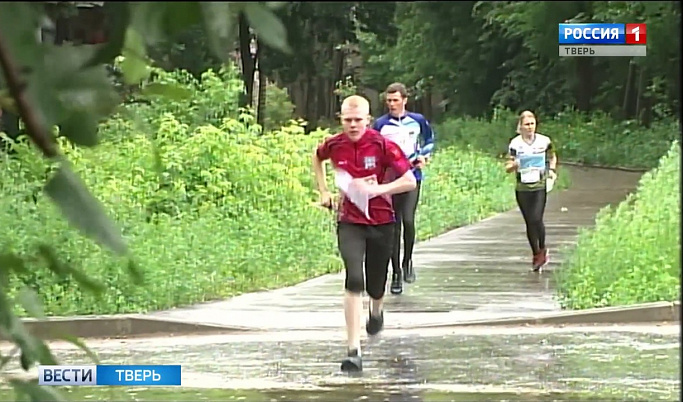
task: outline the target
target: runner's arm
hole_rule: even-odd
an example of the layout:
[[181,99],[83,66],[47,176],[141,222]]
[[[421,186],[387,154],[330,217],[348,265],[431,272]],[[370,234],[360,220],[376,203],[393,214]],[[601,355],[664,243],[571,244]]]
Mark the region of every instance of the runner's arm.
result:
[[386,141],[386,151],[384,165],[393,169],[398,178],[392,182],[378,185],[379,195],[389,195],[411,191],[416,188],[416,179],[411,169],[411,165],[401,149],[394,143],[390,141]]
[[512,173],[518,170],[518,166],[515,159],[517,153],[515,148],[511,146],[509,148],[508,159],[505,164],[505,169],[507,173]]
[[321,144],[317,147],[313,154],[312,161],[312,168],[314,172],[315,176],[316,184],[318,190],[321,194],[329,191],[326,181],[326,174],[324,164],[325,160],[329,159],[330,155],[329,142],[326,140]]
[[556,169],[557,169],[558,158],[553,145],[551,141],[548,146],[547,151],[550,155],[549,162],[549,169],[555,173],[556,175],[557,173]]
[[422,136],[422,144],[419,146],[422,148],[430,144],[434,144],[435,147],[435,133],[432,127],[429,122],[424,116],[420,115],[421,116],[420,123],[421,128],[420,133],[421,138]]

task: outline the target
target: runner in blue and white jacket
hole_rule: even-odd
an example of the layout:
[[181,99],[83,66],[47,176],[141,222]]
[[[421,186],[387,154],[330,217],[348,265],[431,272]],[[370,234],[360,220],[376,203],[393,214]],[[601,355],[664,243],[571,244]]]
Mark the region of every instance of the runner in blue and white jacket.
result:
[[[412,254],[416,237],[415,218],[423,175],[422,170],[430,156],[434,141],[434,133],[428,121],[422,114],[406,111],[407,93],[406,86],[398,82],[388,86],[386,92],[386,103],[389,109],[389,113],[378,118],[373,124],[373,128],[398,145],[413,164],[413,172],[417,180],[417,187],[412,191],[392,196],[396,217],[396,224],[394,232],[394,247],[391,260],[393,272],[390,290],[392,294],[401,294],[403,289],[402,282],[412,283],[416,278],[412,262]],[[403,226],[404,252],[402,263],[399,266],[401,231]]]

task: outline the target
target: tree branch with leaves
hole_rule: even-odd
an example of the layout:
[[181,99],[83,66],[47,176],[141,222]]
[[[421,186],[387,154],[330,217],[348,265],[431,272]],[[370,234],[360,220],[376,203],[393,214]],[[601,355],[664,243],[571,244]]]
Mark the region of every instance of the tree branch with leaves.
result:
[[[225,63],[229,59],[238,16],[244,15],[263,43],[286,53],[291,52],[286,41],[285,28],[273,12],[286,3],[279,2],[238,3],[234,2],[105,2],[111,28],[108,42],[101,45],[61,46],[40,41],[41,20],[49,18],[45,3],[0,2],[0,49],[1,85],[8,89],[0,94],[0,106],[19,115],[26,128],[26,135],[50,164],[57,166],[43,189],[73,227],[119,256],[127,257],[131,276],[141,285],[144,277],[137,267],[119,228],[106,214],[99,201],[91,194],[60,151],[55,131],[78,147],[94,147],[98,145],[98,125],[112,114],[122,102],[105,67],[119,57],[124,81],[127,85],[143,85],[150,73],[147,49],[192,26],[202,26],[213,53]],[[42,311],[33,290],[25,289],[15,301],[5,292],[10,274],[22,275],[30,272],[28,258],[0,248],[0,335],[14,343],[23,369],[28,370],[36,364],[57,364],[42,338],[28,332],[13,310],[17,302],[34,317],[42,318]],[[56,275],[73,277],[80,285],[97,293],[105,286],[60,260],[49,244],[50,238],[37,246],[36,253]],[[39,387],[35,381],[11,379],[11,384],[19,393],[28,395],[33,400],[64,400],[55,389]],[[179,94],[176,88],[157,83],[147,92],[147,96],[164,96],[168,93]],[[60,338],[68,340],[86,349],[83,342],[61,333]],[[14,354],[3,358],[0,365],[4,366],[13,358]]]

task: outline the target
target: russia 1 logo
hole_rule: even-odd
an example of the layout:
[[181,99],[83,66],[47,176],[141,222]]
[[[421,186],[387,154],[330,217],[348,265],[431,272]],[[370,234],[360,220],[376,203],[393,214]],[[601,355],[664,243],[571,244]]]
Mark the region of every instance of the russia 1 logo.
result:
[[647,42],[647,35],[646,24],[626,24],[625,31],[625,40],[626,44],[633,45],[645,45]]

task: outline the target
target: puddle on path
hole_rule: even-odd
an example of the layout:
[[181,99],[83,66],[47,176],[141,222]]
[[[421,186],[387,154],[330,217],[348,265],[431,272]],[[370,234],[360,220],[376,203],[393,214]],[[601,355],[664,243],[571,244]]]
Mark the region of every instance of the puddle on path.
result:
[[[407,389],[402,390],[378,389],[367,386],[347,386],[339,389],[310,391],[281,389],[265,390],[194,389],[182,388],[178,389],[160,388],[155,389],[99,387],[60,388],[59,392],[70,400],[75,401],[232,401],[264,402],[333,401],[375,401],[404,402],[441,401],[472,402],[511,401],[539,402],[554,401],[623,401],[662,400],[673,401],[678,400],[675,396],[669,397],[652,396],[647,399],[635,394],[624,396],[604,392],[599,394],[591,393],[553,393],[478,392],[453,392],[433,390]],[[0,389],[0,400],[17,400],[12,391]]]
[[[457,334],[429,330],[420,336],[415,331],[399,334],[387,333],[364,344],[365,371],[356,377],[339,373],[339,360],[343,351],[343,338],[339,336],[273,339],[273,334],[250,337],[246,334],[237,338],[197,337],[195,342],[175,342],[168,338],[157,345],[144,341],[106,342],[93,346],[104,364],[182,364],[184,376],[183,383],[185,387],[226,388],[226,398],[236,389],[256,389],[266,400],[452,400],[460,393],[467,400],[581,400],[579,393],[595,398],[676,400],[680,392],[679,335],[672,331],[660,333],[627,332],[571,331],[546,333],[520,330],[516,335],[509,329],[505,331],[463,331]],[[56,348],[55,355],[61,363],[84,364],[90,363],[82,352]],[[130,392],[163,392],[158,390],[129,389]],[[562,397],[548,395],[552,392],[563,393]],[[217,390],[205,390],[198,393],[222,392]]]

